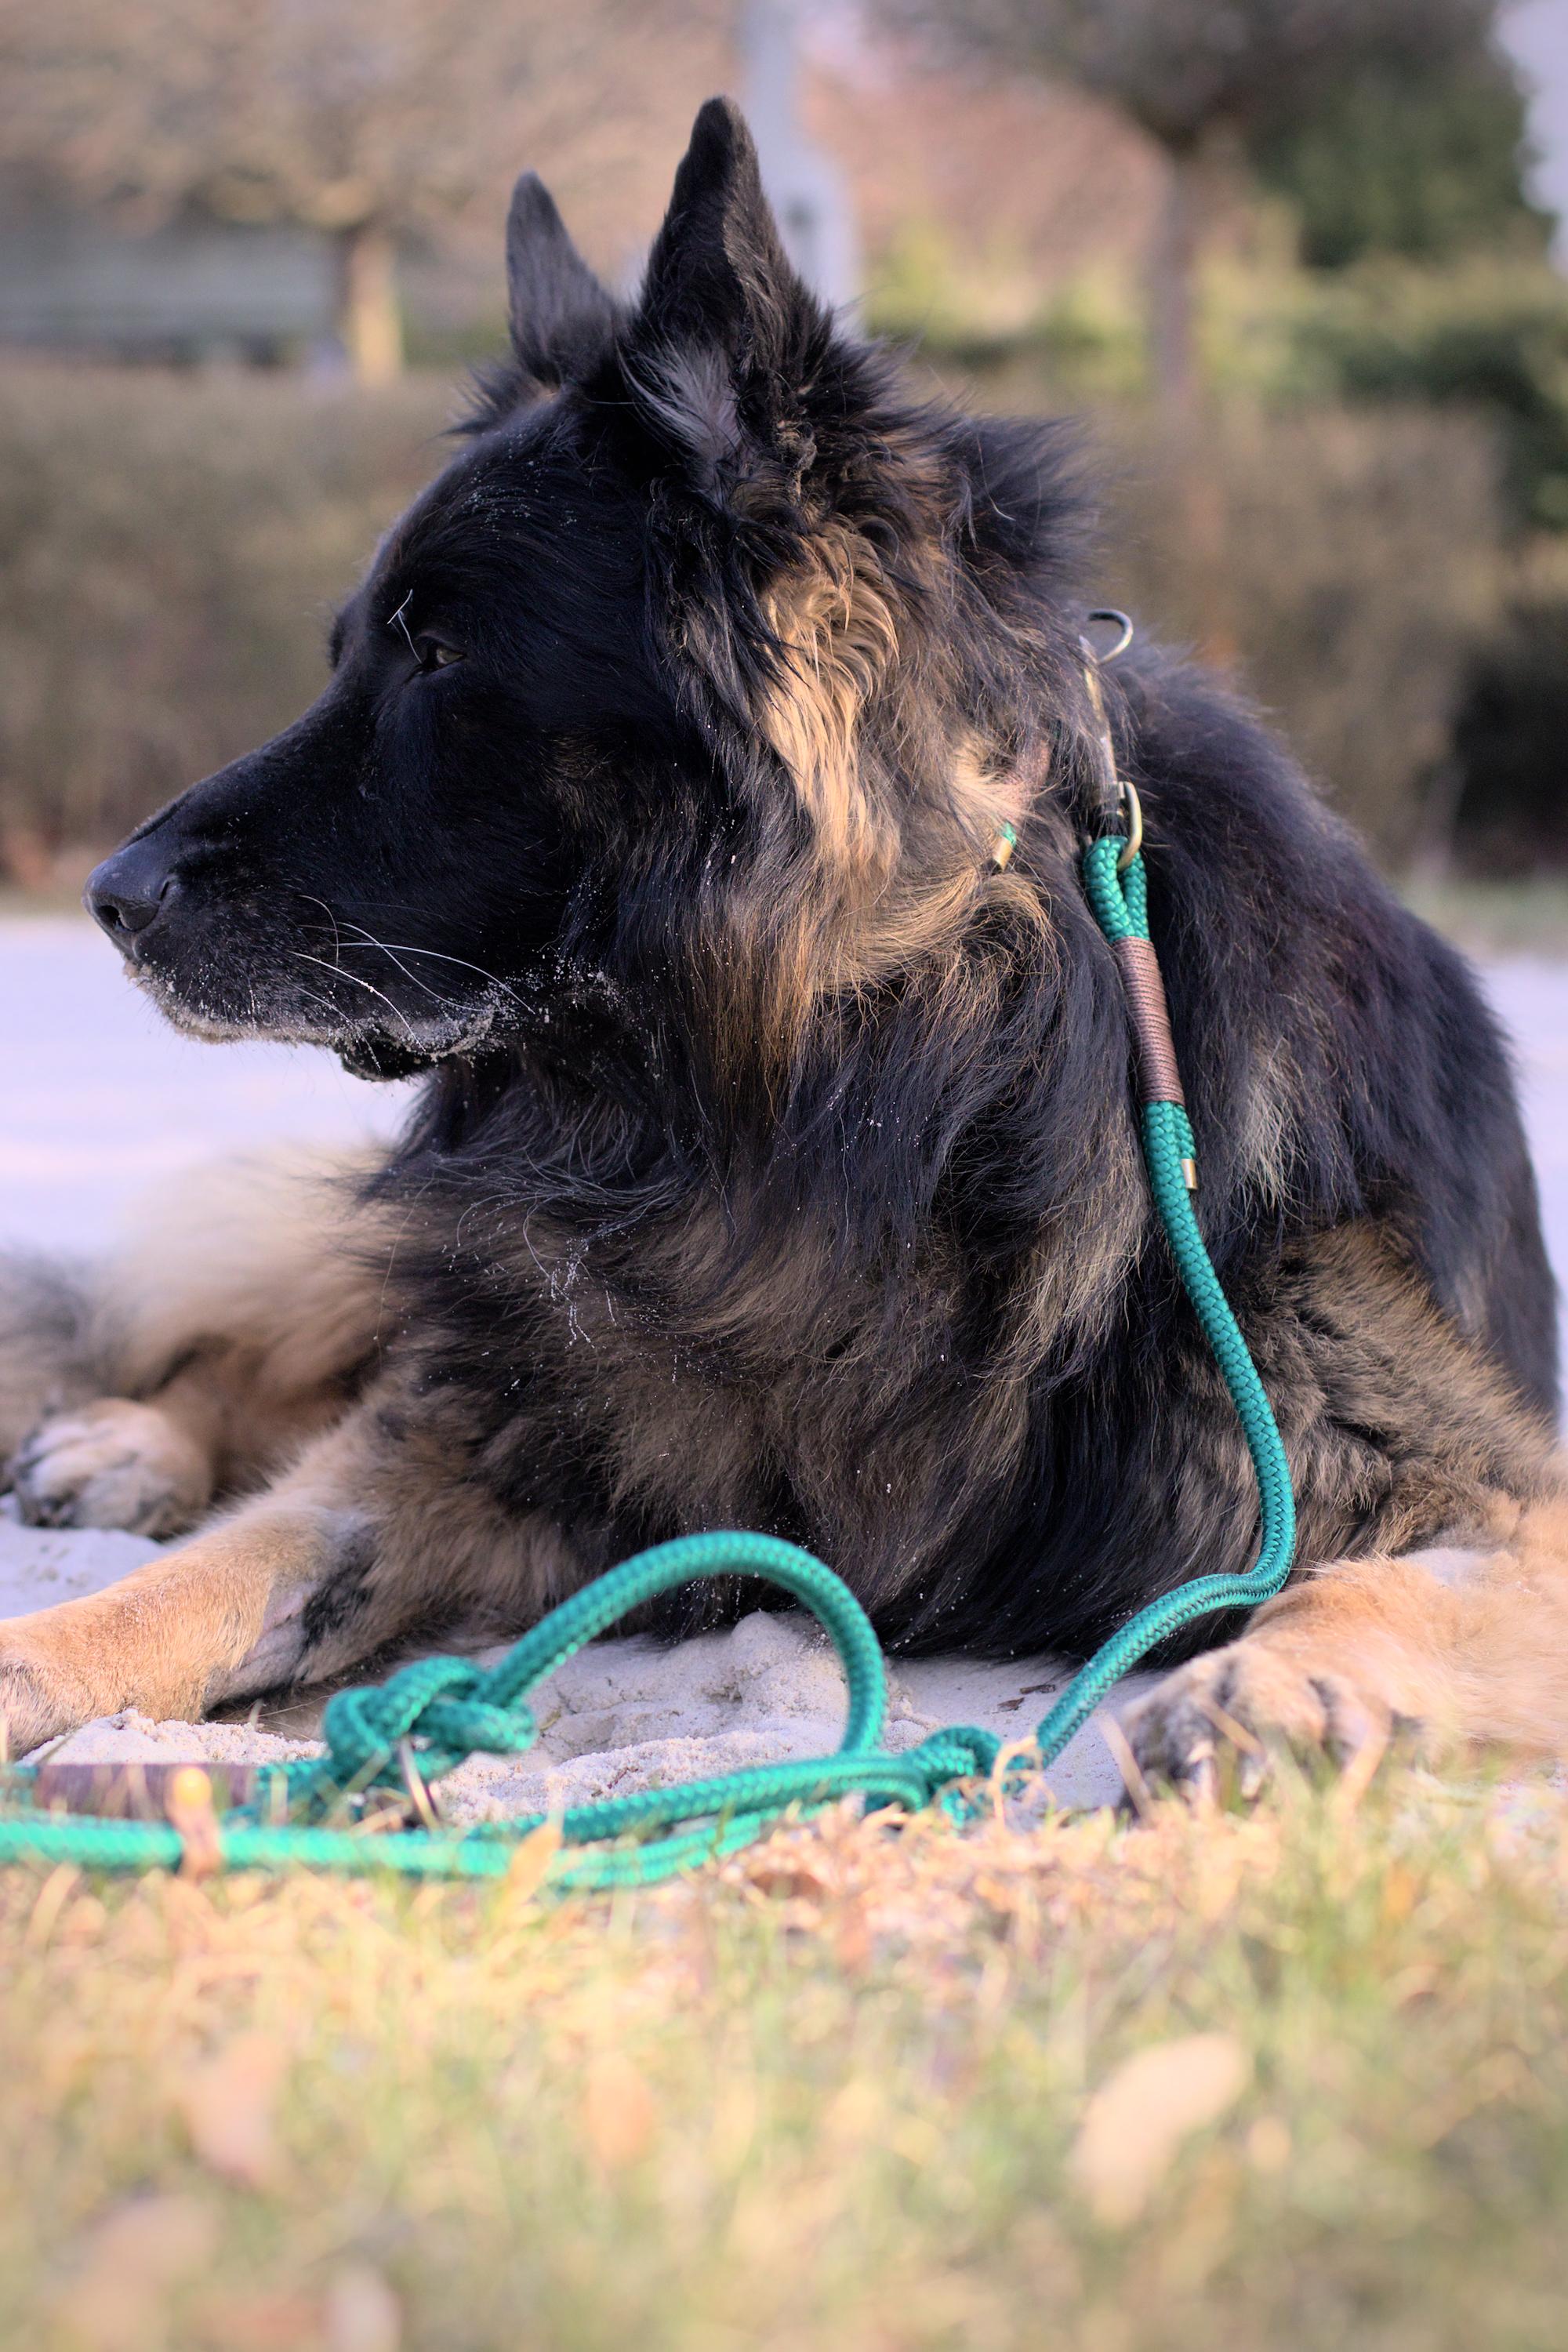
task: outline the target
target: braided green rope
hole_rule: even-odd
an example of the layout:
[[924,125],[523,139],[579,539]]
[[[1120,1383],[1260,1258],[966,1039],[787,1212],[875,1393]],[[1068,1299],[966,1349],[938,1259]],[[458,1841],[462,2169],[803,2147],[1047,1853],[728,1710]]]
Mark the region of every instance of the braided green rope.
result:
[[[262,1803],[225,1812],[216,1823],[225,1867],[272,1871],[299,1865],[441,1878],[503,1875],[520,1842],[550,1819],[535,1813],[456,1832],[353,1828],[353,1805],[372,1788],[405,1789],[409,1766],[428,1784],[474,1753],[521,1754],[536,1735],[525,1696],[583,1645],[658,1595],[695,1580],[746,1573],[779,1585],[816,1617],[837,1646],[849,1689],[845,1735],[833,1757],[773,1764],[567,1809],[550,1884],[567,1890],[651,1883],[749,1844],[791,1807],[808,1812],[845,1796],[913,1811],[937,1801],[962,1814],[964,1786],[993,1772],[1001,1743],[977,1727],[949,1727],[898,1757],[880,1749],[886,1684],[881,1651],[865,1612],[839,1577],[798,1547],[756,1533],[711,1533],[683,1537],[635,1556],[563,1603],[487,1671],[456,1656],[419,1661],[376,1685],[335,1694],[324,1713],[325,1756],[277,1769]],[[1183,1171],[1194,1148],[1184,1110],[1175,1102],[1152,1102],[1142,1108],[1142,1142],[1154,1203],[1181,1277],[1236,1406],[1257,1476],[1260,1507],[1260,1549],[1247,1574],[1200,1576],[1147,1607],[1106,1643],[1067,1687],[1035,1734],[1041,1765],[1048,1767],[1122,1675],[1174,1631],[1215,1610],[1253,1607],[1282,1587],[1290,1568],[1296,1522],[1289,1465],[1267,1398],[1204,1245]],[[103,1871],[179,1866],[186,1844],[172,1824],[63,1816],[26,1804],[26,1768],[10,1776],[19,1804],[0,1815],[0,1863],[27,1856]],[[1121,838],[1095,842],[1083,859],[1087,895],[1107,939],[1149,938],[1142,858],[1120,874]]]
[[[1296,1548],[1296,1517],[1289,1466],[1267,1394],[1212,1265],[1194,1212],[1183,1162],[1195,1160],[1195,1144],[1184,1108],[1172,1102],[1144,1104],[1142,1115],[1143,1150],[1154,1204],[1183,1282],[1238,1415],[1258,1486],[1261,1543],[1253,1567],[1243,1575],[1198,1577],[1148,1606],[1107,1641],[1074,1679],[1038,1727],[1037,1738],[1043,1759],[1049,1762],[1089,1717],[1112,1685],[1164,1638],[1203,1615],[1228,1608],[1252,1609],[1284,1587]],[[1113,836],[1094,842],[1082,861],[1089,900],[1108,940],[1149,939],[1143,862],[1135,856],[1123,877],[1117,868],[1123,844]]]

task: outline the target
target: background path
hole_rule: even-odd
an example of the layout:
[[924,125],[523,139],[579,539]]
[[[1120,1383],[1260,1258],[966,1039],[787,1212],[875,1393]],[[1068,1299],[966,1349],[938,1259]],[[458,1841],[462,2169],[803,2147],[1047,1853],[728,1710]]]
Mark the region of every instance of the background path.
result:
[[179,1035],[123,976],[115,952],[84,916],[0,919],[0,1245],[19,1241],[79,1253],[108,1239],[126,1202],[164,1175],[220,1152],[270,1139],[330,1140],[395,1126],[402,1091],[351,1079],[331,1055],[311,1049],[262,1045],[217,1046]]

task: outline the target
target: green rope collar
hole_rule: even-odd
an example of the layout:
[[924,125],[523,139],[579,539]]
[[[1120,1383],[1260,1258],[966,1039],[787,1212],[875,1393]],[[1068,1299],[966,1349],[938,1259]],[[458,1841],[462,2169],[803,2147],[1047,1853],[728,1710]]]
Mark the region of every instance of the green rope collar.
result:
[[[886,1680],[883,1655],[866,1613],[839,1577],[803,1549],[759,1533],[688,1535],[633,1557],[563,1602],[487,1671],[460,1657],[436,1657],[408,1665],[384,1683],[335,1694],[324,1713],[325,1756],[278,1768],[265,1801],[216,1818],[216,1857],[227,1868],[277,1870],[299,1864],[439,1879],[503,1875],[520,1842],[548,1821],[536,1813],[458,1831],[412,1829],[372,1833],[351,1825],[354,1804],[369,1790],[436,1781],[473,1753],[522,1754],[537,1734],[526,1696],[583,1645],[658,1595],[697,1580],[747,1573],[780,1586],[816,1617],[834,1643],[846,1673],[849,1702],[844,1736],[834,1756],[768,1765],[567,1809],[550,1884],[578,1890],[654,1882],[752,1843],[791,1807],[808,1812],[846,1796],[914,1811],[937,1802],[962,1818],[969,1801],[963,1788],[994,1773],[1001,1743],[977,1727],[949,1727],[897,1757],[881,1749]],[[1117,1681],[1168,1635],[1213,1611],[1252,1608],[1282,1589],[1292,1562],[1296,1520],[1289,1464],[1267,1397],[1208,1256],[1191,1202],[1195,1146],[1180,1094],[1148,929],[1143,863],[1121,836],[1105,836],[1089,847],[1082,864],[1089,901],[1123,970],[1143,1067],[1142,1139],[1154,1205],[1183,1282],[1237,1412],[1258,1481],[1260,1510],[1259,1552],[1246,1574],[1199,1576],[1138,1612],[1073,1678],[1035,1732],[1040,1767],[1048,1768]],[[11,1776],[18,1803],[0,1816],[0,1863],[26,1857],[110,1871],[180,1866],[188,1841],[174,1824],[65,1816],[26,1804],[26,1769]]]

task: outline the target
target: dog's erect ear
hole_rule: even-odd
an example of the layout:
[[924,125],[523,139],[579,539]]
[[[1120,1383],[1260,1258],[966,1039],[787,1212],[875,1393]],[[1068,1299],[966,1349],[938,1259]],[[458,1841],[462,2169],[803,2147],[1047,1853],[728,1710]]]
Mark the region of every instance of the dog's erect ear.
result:
[[609,343],[616,320],[613,299],[577,251],[549,194],[537,175],[530,171],[518,179],[508,217],[506,247],[510,335],[516,358],[527,376],[550,390],[589,372]]
[[815,351],[819,353],[830,336],[830,320],[787,260],[762,184],[756,149],[738,107],[718,97],[702,106],[676,179],[670,208],[650,252],[641,302],[627,344],[628,367],[640,406],[659,436],[689,459],[702,488],[716,489],[729,468],[742,477],[751,470],[747,457],[799,455],[801,399]]

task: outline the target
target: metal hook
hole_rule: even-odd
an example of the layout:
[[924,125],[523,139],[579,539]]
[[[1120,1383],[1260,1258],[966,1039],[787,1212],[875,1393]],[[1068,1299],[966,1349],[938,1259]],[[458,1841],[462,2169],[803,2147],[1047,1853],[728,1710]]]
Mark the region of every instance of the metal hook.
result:
[[1128,614],[1117,608],[1094,608],[1086,614],[1087,624],[1108,623],[1116,624],[1118,633],[1115,642],[1105,650],[1097,650],[1087,639],[1083,640],[1087,651],[1100,664],[1108,665],[1116,661],[1131,646],[1135,632],[1133,623]]

